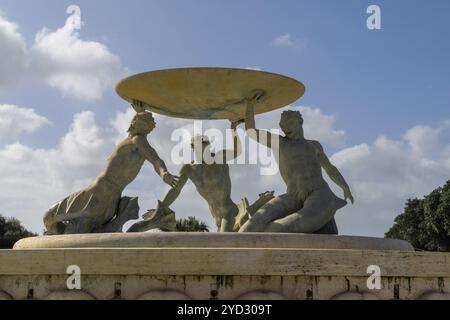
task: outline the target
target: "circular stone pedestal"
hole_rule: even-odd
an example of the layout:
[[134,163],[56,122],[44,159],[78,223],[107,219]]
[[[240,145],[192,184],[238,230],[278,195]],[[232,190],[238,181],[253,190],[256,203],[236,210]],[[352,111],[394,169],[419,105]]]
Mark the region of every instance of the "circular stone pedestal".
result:
[[125,233],[68,235],[46,236],[22,239],[15,244],[14,249],[86,248],[251,248],[320,249],[348,249],[414,251],[413,247],[406,241],[390,239],[365,237],[307,234],[236,233],[169,233],[151,232],[149,233]]
[[[305,234],[230,233],[121,233],[117,234],[98,234],[47,236],[24,239],[16,243],[15,250],[0,250],[0,299],[99,299],[103,300],[166,299],[219,299],[223,300],[250,299],[264,300],[273,299],[315,299],[319,300],[334,299],[450,299],[450,253],[415,252],[408,242],[389,239],[361,237]],[[78,290],[68,290],[67,281],[74,267],[80,270],[82,288]],[[380,273],[379,288],[374,289],[367,280],[377,268]]]

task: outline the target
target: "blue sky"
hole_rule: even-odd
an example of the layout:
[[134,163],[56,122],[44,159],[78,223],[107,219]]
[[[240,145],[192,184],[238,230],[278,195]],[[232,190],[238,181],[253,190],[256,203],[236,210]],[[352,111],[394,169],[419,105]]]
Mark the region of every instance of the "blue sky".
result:
[[[400,135],[404,130],[418,122],[433,124],[450,115],[450,42],[450,28],[447,21],[450,5],[448,1],[247,1],[107,1],[2,1],[0,7],[9,19],[19,24],[21,31],[30,42],[43,25],[55,30],[66,19],[65,8],[74,2],[81,7],[84,26],[81,32],[83,38],[103,42],[120,57],[122,62],[131,72],[183,66],[231,66],[235,67],[258,66],[264,69],[292,76],[304,82],[308,90],[301,104],[319,106],[323,110],[337,115],[339,123],[349,134],[350,143],[372,139],[381,132],[391,135]],[[87,104],[62,98],[57,92],[27,87],[25,96],[21,90],[5,96],[7,100],[27,105],[38,99],[40,105],[34,107],[46,116],[61,112],[72,113],[83,109]],[[382,7],[382,31],[371,31],[366,28],[366,7],[374,2]],[[279,48],[269,45],[272,39],[287,32],[306,45],[301,49]],[[106,93],[106,99],[91,106],[111,115],[122,103],[112,91]]]
[[[382,135],[394,141],[403,141],[405,132],[418,125],[441,130],[440,142],[445,149],[449,141],[447,132],[441,128],[450,117],[450,26],[448,22],[450,2],[445,0],[423,1],[364,1],[360,0],[338,1],[258,1],[254,0],[232,1],[197,0],[185,1],[121,1],[1,0],[0,7],[4,19],[16,24],[28,47],[32,48],[35,35],[45,27],[52,31],[62,27],[67,18],[66,9],[71,3],[80,6],[83,25],[78,38],[103,44],[111,53],[120,58],[121,75],[157,69],[191,66],[253,67],[294,77],[306,85],[306,95],[295,104],[320,109],[321,114],[333,117],[333,127],[345,131],[345,145],[348,149],[364,144],[370,145]],[[84,111],[92,111],[99,126],[107,126],[111,118],[128,108],[115,93],[112,86],[103,90],[103,98],[91,100],[75,98],[40,82],[26,72],[14,86],[0,91],[0,103],[33,109],[52,123],[43,129],[6,139],[4,145],[17,141],[34,149],[55,147],[71,126],[74,115]],[[369,30],[366,26],[366,10],[369,4],[379,5],[382,13],[382,30]],[[292,45],[274,46],[274,39],[288,35]],[[339,152],[343,147],[325,143],[329,155]],[[422,188],[407,194],[422,196]],[[380,235],[381,229],[365,233]],[[401,203],[396,202],[395,209],[401,211]],[[424,159],[438,160],[430,155]],[[446,161],[447,154],[438,156]]]

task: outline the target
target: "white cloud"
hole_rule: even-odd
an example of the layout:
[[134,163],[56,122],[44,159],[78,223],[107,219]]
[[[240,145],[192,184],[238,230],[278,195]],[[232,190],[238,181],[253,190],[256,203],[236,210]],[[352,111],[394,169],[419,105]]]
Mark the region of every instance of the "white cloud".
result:
[[55,31],[51,31],[45,28],[36,35],[35,41],[30,51],[31,67],[37,78],[42,78],[47,84],[59,90],[64,94],[69,95],[82,100],[96,100],[101,98],[104,90],[112,86],[121,73],[120,59],[115,55],[110,52],[108,48],[99,42],[87,41],[81,40],[78,33],[68,19],[65,25]]
[[305,106],[301,106],[300,110],[304,119],[304,124],[305,138],[310,139],[317,140],[332,147],[338,148],[339,147],[343,147],[345,143],[345,134],[344,130],[338,130],[334,128],[335,123],[336,119],[334,115],[327,115],[323,114],[319,108],[314,108]]
[[331,160],[341,171],[351,187],[355,198],[355,205],[346,207],[336,216],[342,232],[347,233],[381,236],[386,232],[393,223],[394,218],[402,212],[404,204],[408,198],[421,197],[442,185],[450,178],[449,154],[444,153],[450,146],[441,141],[443,128],[435,128],[424,126],[416,126],[407,131],[402,140],[393,140],[383,136],[378,137],[372,144],[363,144],[341,150],[332,156]]
[[295,42],[292,39],[291,35],[288,33],[277,37],[273,40],[273,44],[280,47],[290,47],[294,46]]
[[35,131],[45,125],[50,123],[48,119],[44,117],[37,114],[33,109],[23,108],[13,105],[0,105],[0,142],[6,140],[15,139],[20,133],[25,132],[30,133]]
[[249,66],[245,67],[245,69],[250,70],[258,71],[262,71],[262,68],[258,66]]
[[304,50],[307,44],[307,40],[305,39],[297,39],[293,37],[290,33],[286,33],[277,37],[272,40],[271,44],[276,47],[283,48],[291,48],[299,50]]
[[415,154],[419,156],[438,150],[439,141],[439,137],[441,132],[441,128],[433,128],[426,126],[420,125],[412,128],[407,131],[404,135],[404,139],[408,142],[412,149]]
[[82,40],[70,18],[67,20],[64,26],[54,31],[44,28],[36,35],[34,43],[28,51],[24,38],[17,30],[18,26],[14,23],[10,22],[0,16],[0,51],[2,55],[0,62],[0,88],[12,83],[19,78],[24,76],[26,71],[37,81],[42,81],[49,86],[58,90],[64,95],[87,101],[102,99],[103,92],[111,87],[125,72],[121,66],[119,57],[114,54],[104,45],[98,42]]
[[105,130],[97,126],[94,113],[90,111],[85,111],[75,115],[69,131],[62,139],[59,149],[61,157],[68,166],[80,166],[95,165],[108,151],[108,147],[111,147],[111,139]]
[[114,119],[110,120],[110,124],[114,129],[116,133],[115,139],[114,137],[115,142],[118,142],[123,139],[128,135],[127,131],[130,125],[132,119],[135,114],[135,110],[131,108],[127,108],[126,111],[122,112],[122,111],[116,113],[116,115]]
[[1,54],[0,65],[0,88],[8,86],[17,80],[25,67],[26,45],[23,36],[18,31],[18,26],[15,24],[6,20],[0,11],[0,50]]

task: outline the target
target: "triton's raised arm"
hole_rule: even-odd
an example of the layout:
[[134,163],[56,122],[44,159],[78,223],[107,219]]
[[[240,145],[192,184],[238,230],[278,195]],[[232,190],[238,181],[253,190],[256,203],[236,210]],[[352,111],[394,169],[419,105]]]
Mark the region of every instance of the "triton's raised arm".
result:
[[342,175],[339,171],[329,160],[325,153],[321,144],[317,141],[311,141],[316,150],[318,159],[322,168],[324,169],[327,174],[332,180],[335,183],[343,190],[345,200],[349,199],[353,205],[354,200],[349,187],[347,183]]
[[274,147],[276,146],[272,146],[272,142],[274,138],[279,138],[279,136],[273,134],[268,131],[264,130],[256,129],[255,127],[255,123],[254,106],[253,101],[248,101],[246,109],[245,125],[246,131],[250,138],[270,148]]

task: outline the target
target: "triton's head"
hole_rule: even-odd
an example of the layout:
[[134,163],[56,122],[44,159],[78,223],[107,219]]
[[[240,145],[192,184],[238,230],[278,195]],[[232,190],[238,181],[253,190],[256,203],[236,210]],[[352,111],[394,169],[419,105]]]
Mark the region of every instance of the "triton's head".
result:
[[132,134],[148,134],[154,129],[156,125],[153,117],[151,113],[147,112],[143,112],[141,113],[137,113],[133,118],[129,127],[128,132]]
[[299,138],[303,137],[303,117],[299,111],[287,110],[282,113],[279,125],[282,130],[286,136],[286,137],[291,138]]

